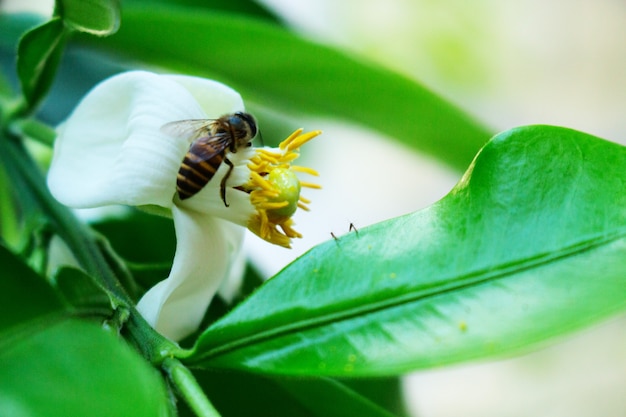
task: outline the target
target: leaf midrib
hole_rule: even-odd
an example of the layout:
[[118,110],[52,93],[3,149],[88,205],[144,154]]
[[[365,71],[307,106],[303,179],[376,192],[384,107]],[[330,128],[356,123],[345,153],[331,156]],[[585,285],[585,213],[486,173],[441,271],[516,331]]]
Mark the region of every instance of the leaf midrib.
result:
[[501,264],[497,266],[472,272],[428,289],[420,289],[416,291],[412,291],[382,300],[355,306],[349,309],[327,313],[313,317],[291,322],[247,336],[241,337],[204,352],[203,354],[193,357],[194,350],[190,351],[191,362],[202,362],[259,343],[299,331],[305,331],[331,323],[335,323],[393,308],[420,301],[454,291],[484,284],[491,281],[543,266],[551,263],[587,252],[612,243],[626,237],[626,228],[620,228],[609,234],[604,233],[600,236],[596,236],[580,241],[556,251],[547,252]]

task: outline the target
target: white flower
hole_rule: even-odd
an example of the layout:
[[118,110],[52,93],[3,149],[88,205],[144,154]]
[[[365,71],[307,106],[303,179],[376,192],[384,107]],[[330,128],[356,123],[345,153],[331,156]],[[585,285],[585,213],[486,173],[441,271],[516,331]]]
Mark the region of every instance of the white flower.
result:
[[115,76],[102,82],[86,96],[59,130],[48,178],[49,189],[60,202],[74,208],[87,208],[118,204],[130,205],[172,216],[176,230],[177,248],[170,276],[148,291],[138,303],[138,309],[155,329],[173,340],[179,340],[197,329],[211,299],[218,289],[243,275],[244,258],[241,252],[244,226],[269,242],[288,247],[292,238],[301,236],[292,229],[291,218],[297,207],[305,208],[308,201],[300,197],[300,186],[318,187],[313,184],[300,182],[293,172],[298,171],[316,175],[315,171],[291,165],[303,143],[318,135],[318,131],[305,134],[298,130],[277,148],[247,148],[226,154],[234,167],[226,183],[227,206],[220,196],[221,180],[230,168],[222,162],[213,177],[194,197],[182,200],[177,196],[176,180],[181,164],[193,138],[172,137],[161,128],[168,122],[191,119],[212,119],[245,110],[240,95],[223,84],[195,77],[175,75],[159,75],[142,71],[132,71]]

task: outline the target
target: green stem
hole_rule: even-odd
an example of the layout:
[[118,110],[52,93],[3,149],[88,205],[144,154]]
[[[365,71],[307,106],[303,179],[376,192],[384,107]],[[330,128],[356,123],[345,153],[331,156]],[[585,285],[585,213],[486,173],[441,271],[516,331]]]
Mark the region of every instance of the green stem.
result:
[[51,147],[53,145],[56,134],[54,130],[49,126],[34,119],[19,119],[12,122],[9,128],[12,134],[21,137],[28,137],[47,146]]
[[163,368],[172,383],[196,415],[200,417],[220,417],[219,413],[208,399],[190,370],[175,358],[168,358],[163,361]]
[[97,279],[107,291],[114,307],[128,309],[130,316],[124,330],[130,340],[147,359],[158,365],[164,358],[181,350],[178,346],[155,331],[143,318],[134,306],[134,302],[125,290],[103,253],[93,233],[64,206],[57,202],[47,189],[43,176],[20,142],[11,137],[0,136],[0,160],[8,175],[14,182],[14,188],[20,191],[20,196],[25,199],[31,198],[45,214],[56,231],[69,247],[85,272]]
[[80,222],[71,214],[67,208],[56,201],[49,192],[42,175],[39,170],[18,141],[8,138],[0,141],[0,153],[3,158],[5,167],[12,170],[14,180],[22,183],[22,187],[17,187],[23,192],[27,190],[43,212],[47,214],[53,227],[71,249],[82,267],[89,274],[102,280],[105,288],[112,294],[114,305],[128,306],[130,299],[111,270],[86,226]]

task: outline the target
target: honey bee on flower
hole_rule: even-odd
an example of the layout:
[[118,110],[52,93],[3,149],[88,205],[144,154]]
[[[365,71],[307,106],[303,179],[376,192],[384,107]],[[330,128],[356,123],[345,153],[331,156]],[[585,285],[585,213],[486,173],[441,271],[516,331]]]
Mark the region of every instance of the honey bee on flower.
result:
[[[196,330],[211,299],[224,283],[242,277],[244,259],[241,255],[243,226],[268,242],[289,248],[292,239],[302,237],[294,228],[292,217],[298,208],[307,210],[309,201],[300,195],[301,188],[320,188],[315,184],[300,180],[296,174],[318,175],[313,169],[292,165],[303,145],[322,132],[297,130],[276,148],[250,146],[257,129],[256,120],[244,110],[243,102],[238,93],[221,83],[196,77],[176,75],[160,75],[143,71],[130,71],[105,80],[86,95],[70,116],[59,128],[48,179],[49,188],[57,200],[71,207],[83,208],[122,204],[173,217],[177,240],[176,252],[169,277],[150,289],[138,303],[138,309],[150,324],[167,337],[177,341]],[[203,122],[180,122],[199,119]]]

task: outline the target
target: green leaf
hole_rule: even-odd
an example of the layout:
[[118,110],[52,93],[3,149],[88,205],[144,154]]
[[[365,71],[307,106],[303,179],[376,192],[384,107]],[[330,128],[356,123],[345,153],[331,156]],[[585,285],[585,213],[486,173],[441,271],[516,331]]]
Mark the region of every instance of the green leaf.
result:
[[97,313],[111,315],[111,302],[105,290],[99,286],[93,278],[89,276],[79,269],[64,267],[55,274],[54,279],[57,287],[67,303],[75,309],[92,312],[92,314]]
[[[210,372],[198,370],[194,370],[195,377],[208,397],[219,412],[222,417],[250,416],[261,417],[289,417],[293,416],[306,417],[312,417],[301,404],[286,393],[275,383],[271,379],[253,374],[226,372]],[[184,403],[179,403],[179,416],[184,417],[197,417]]]
[[626,148],[574,130],[545,126],[532,126],[514,129],[496,136],[483,148],[456,187],[441,201],[422,211],[386,221],[319,245],[280,272],[238,307],[203,333],[185,363],[207,367],[242,368],[257,372],[305,375],[366,376],[395,374],[468,360],[513,354],[623,311],[626,305]]
[[341,380],[340,382],[356,392],[388,410],[396,416],[408,416],[406,408],[403,388],[402,377],[393,376],[382,378],[356,378]]
[[[117,63],[113,63],[110,58],[103,54],[99,54],[86,48],[67,48],[64,53],[53,84],[49,93],[37,113],[39,120],[52,125],[56,125],[66,118],[82,97],[98,82],[118,72],[129,69]],[[17,14],[6,15],[0,14],[0,63],[12,76],[15,71],[15,63],[19,38],[28,30],[42,22],[42,18],[38,16]]]
[[[231,372],[221,372],[217,373],[197,371],[194,375],[222,417],[250,416],[261,417],[332,417],[336,416],[383,417],[390,417],[392,414],[340,382],[325,378],[303,379],[292,379],[274,378],[245,373]],[[181,410],[181,416],[192,416],[184,406]]]
[[0,335],[4,336],[16,326],[20,325],[24,326],[29,323],[44,321],[46,317],[56,320],[65,312],[61,301],[50,285],[48,285],[44,278],[39,276],[27,266],[15,255],[0,244],[0,263],[1,267],[0,278],[0,304],[1,308],[0,321]]
[[374,403],[349,388],[345,385],[335,380],[318,378],[316,379],[303,379],[295,383],[291,380],[275,380],[278,384],[306,407],[314,412],[314,415],[328,417],[368,416],[375,417],[390,417],[394,415],[388,411],[383,409]]
[[121,54],[149,65],[164,67],[174,71],[217,79],[230,85],[242,93],[245,100],[288,113],[309,113],[340,118],[365,125],[392,136],[411,146],[432,154],[459,168],[465,168],[476,152],[486,141],[491,134],[467,115],[412,80],[369,62],[349,56],[337,50],[308,41],[280,27],[258,20],[235,15],[200,10],[145,8],[128,7],[124,11],[124,24],[116,35],[106,39],[82,38],[92,47],[105,48],[115,54]]
[[17,71],[26,103],[29,110],[33,110],[46,95],[53,81],[64,48],[66,32],[64,25],[60,18],[55,18],[29,31],[21,38],[18,48]]
[[72,29],[98,36],[107,36],[113,34],[118,30],[120,23],[120,17],[119,2],[116,0],[57,0],[56,4],[60,15],[64,21],[65,25]]
[[53,128],[35,119],[18,119],[13,122],[10,127],[12,133],[20,137],[33,139],[38,143],[52,149],[56,137],[56,133]]
[[[130,210],[122,214],[94,221],[90,224],[94,229],[106,236],[115,252],[125,259],[135,263],[154,263],[158,264],[165,263],[171,264],[175,251],[176,240],[172,220],[162,217],[149,214],[136,210]],[[133,236],[133,239],[128,239],[128,236]]]
[[[172,220],[163,217],[152,215],[136,210],[129,210],[122,214],[98,220],[90,224],[93,228],[105,236],[112,249],[111,253],[116,254],[132,274],[133,278],[144,290],[151,287],[168,276],[170,271],[175,251],[176,240]],[[133,236],[132,240],[128,238],[129,234]],[[127,285],[129,292],[132,288]]]
[[203,0],[126,0],[124,3],[125,7],[131,5],[135,6],[150,7],[160,6],[161,7],[176,8],[185,7],[198,8],[208,10],[240,14],[273,22],[278,23],[279,19],[266,7],[261,3],[249,0],[213,0],[209,1]]
[[107,416],[143,416],[150,417],[167,415],[168,401],[163,382],[157,371],[152,368],[122,341],[94,325],[76,320],[67,320],[42,329],[0,351],[0,392],[2,396],[0,403],[0,416]]

